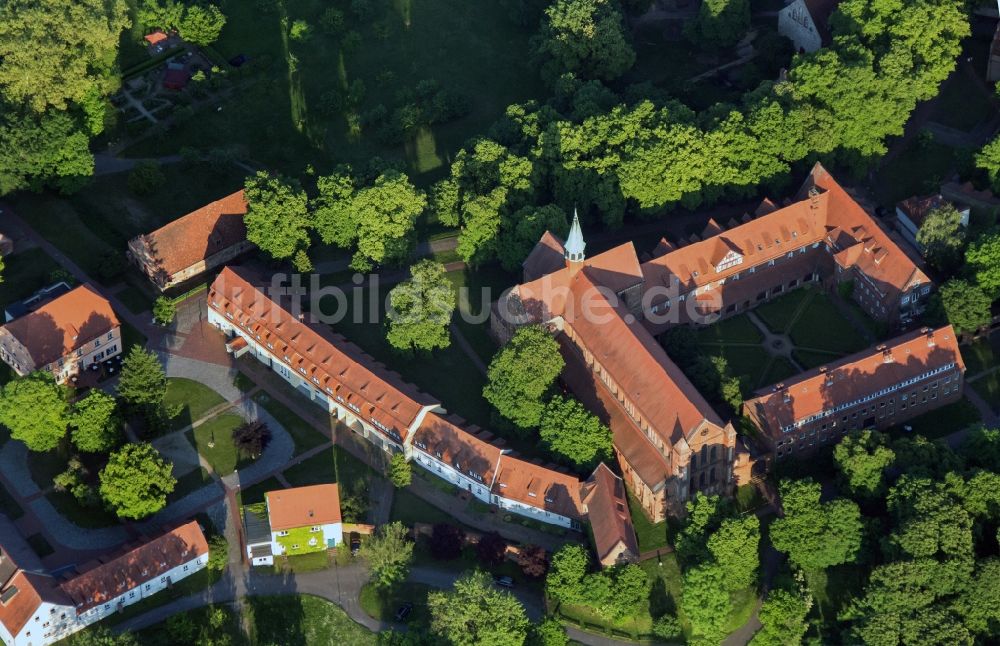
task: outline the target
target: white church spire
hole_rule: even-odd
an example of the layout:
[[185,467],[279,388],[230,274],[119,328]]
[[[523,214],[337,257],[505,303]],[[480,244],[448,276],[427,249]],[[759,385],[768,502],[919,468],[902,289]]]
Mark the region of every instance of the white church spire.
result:
[[584,251],[586,247],[576,209],[574,209],[574,215],[572,225],[564,247],[564,256],[568,263],[580,263],[584,261],[585,257]]

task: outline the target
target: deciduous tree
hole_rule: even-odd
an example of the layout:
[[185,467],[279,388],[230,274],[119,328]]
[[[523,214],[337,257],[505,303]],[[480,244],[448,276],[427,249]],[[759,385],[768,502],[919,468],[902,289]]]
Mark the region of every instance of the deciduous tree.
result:
[[375,535],[362,543],[359,554],[366,562],[373,581],[378,587],[387,588],[406,579],[413,556],[413,543],[409,538],[409,530],[399,521],[380,526]]
[[82,187],[93,174],[94,160],[90,152],[88,135],[69,114],[53,110],[42,113],[10,109],[0,101],[0,195],[27,188],[39,190],[46,186],[52,186],[64,193],[70,193]]
[[410,268],[411,279],[398,284],[389,292],[389,303],[387,340],[393,347],[403,350],[415,349],[425,351],[448,347],[451,342],[449,328],[456,305],[456,293],[446,274],[445,267],[440,263],[430,260],[422,260]]
[[263,422],[259,420],[252,420],[242,424],[232,431],[232,438],[233,444],[239,454],[255,459],[262,455],[272,437],[269,427]]
[[123,446],[119,451],[112,453],[107,464],[100,472],[100,495],[110,509],[122,518],[137,520],[150,516],[165,507],[167,497],[174,489],[176,481],[172,474],[172,466],[148,443],[131,443]]
[[619,5],[613,0],[557,0],[546,9],[536,44],[539,55],[544,62],[543,69],[548,77],[554,80],[564,73],[569,72],[586,79],[612,80],[619,77],[635,63],[635,54],[625,30]]
[[584,580],[589,567],[589,555],[585,548],[580,545],[570,543],[565,545],[553,554],[545,583],[546,592],[550,597],[559,602],[573,604],[580,603],[586,599],[587,590],[584,585]]
[[557,205],[550,204],[539,207],[524,207],[509,215],[504,215],[501,220],[500,232],[497,244],[497,255],[503,268],[508,271],[517,271],[546,230],[562,238],[568,230],[567,214]]
[[884,476],[886,469],[894,462],[895,454],[887,444],[886,436],[876,431],[865,430],[851,432],[838,443],[834,450],[834,459],[850,493],[855,496],[869,499],[875,496],[884,494]]
[[36,372],[24,377],[15,379],[6,384],[0,392],[0,423],[9,428],[12,438],[23,442],[30,450],[40,452],[49,451],[56,448],[65,436],[71,418],[65,390],[57,384],[49,373]]
[[980,236],[966,249],[965,259],[968,270],[972,273],[976,283],[992,300],[1000,296],[1000,231],[994,231]]
[[610,429],[572,397],[566,398],[556,395],[546,405],[541,417],[539,430],[540,438],[547,448],[579,469],[591,468],[601,461],[610,459],[613,449],[613,440]]
[[493,646],[521,646],[525,641],[530,625],[523,607],[517,599],[507,592],[498,590],[487,573],[475,571],[456,581],[451,592],[432,592],[428,594],[428,606],[431,616],[431,631],[456,646],[479,646],[485,644]]
[[217,40],[226,22],[226,17],[215,4],[206,5],[190,5],[186,9],[178,27],[181,36],[184,40],[198,45],[205,46],[212,44]]
[[824,503],[820,503],[821,487],[810,479],[795,481],[783,480],[779,487],[784,515],[772,523],[770,530],[771,541],[775,548],[788,554],[791,561],[803,569],[822,569],[835,565],[852,562],[857,558],[861,545],[862,524],[858,507],[854,502],[844,499],[837,499]]
[[750,588],[755,581],[759,564],[758,546],[760,539],[760,524],[757,517],[753,514],[741,517],[724,519],[716,531],[708,537],[707,546],[723,575],[723,579],[729,590],[740,590]]
[[488,368],[488,382],[482,394],[496,409],[499,413],[523,429],[535,428],[539,425],[544,409],[544,397],[564,366],[564,361],[559,352],[558,344],[544,328],[534,325],[518,328],[510,342],[495,355]]
[[307,197],[297,181],[260,171],[247,179],[245,185],[245,197],[248,203],[247,212],[244,217],[247,229],[247,238],[275,259],[290,259],[298,250],[309,247],[309,231],[312,225],[307,206]]
[[923,247],[925,256],[929,262],[941,271],[951,271],[961,262],[962,251],[965,237],[965,228],[962,224],[962,215],[952,204],[945,204],[929,212],[917,233],[916,240]]
[[731,608],[730,598],[722,570],[717,565],[702,565],[689,570],[684,574],[681,607],[691,626],[692,636],[701,642],[719,644],[725,635],[724,626]]
[[394,453],[390,460],[388,476],[389,474],[389,479],[396,488],[403,488],[410,485],[412,480],[412,468],[411,464],[402,453]]
[[688,38],[695,44],[706,49],[730,47],[736,44],[748,32],[750,25],[750,4],[748,0],[706,0],[701,4],[697,18],[686,25]]
[[117,410],[117,404],[114,398],[101,390],[93,389],[82,399],[73,405],[70,422],[73,427],[71,434],[73,444],[81,451],[93,453],[110,451],[119,445],[122,439],[122,421]]
[[800,644],[808,628],[806,618],[812,605],[812,599],[808,595],[798,594],[779,588],[770,591],[759,612],[759,617],[762,627],[754,636],[750,646],[785,646],[791,644]]

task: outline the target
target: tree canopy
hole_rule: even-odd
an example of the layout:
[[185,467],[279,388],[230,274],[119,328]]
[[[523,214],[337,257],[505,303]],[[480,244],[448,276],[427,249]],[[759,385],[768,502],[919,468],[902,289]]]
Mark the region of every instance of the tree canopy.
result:
[[542,59],[544,73],[554,80],[565,72],[587,79],[613,80],[631,68],[635,61],[635,54],[626,31],[620,8],[615,0],[557,0],[546,8],[541,30],[536,39],[537,52]]
[[309,230],[312,224],[306,195],[297,181],[260,171],[245,181],[245,195],[248,205],[244,219],[247,229],[247,238],[274,259],[287,259],[309,246]]
[[992,317],[991,311],[992,299],[980,286],[963,279],[951,279],[942,285],[937,292],[935,300],[940,302],[940,307],[949,322],[958,334],[973,333],[990,322]]
[[862,526],[859,508],[855,502],[845,499],[837,499],[824,503],[820,502],[821,486],[809,479],[794,481],[783,480],[779,485],[784,516],[773,522],[770,529],[771,541],[775,548],[788,554],[791,561],[800,567],[809,570],[823,569],[838,564],[852,562],[857,558],[861,547]]
[[965,228],[962,224],[962,215],[952,204],[945,204],[929,212],[917,232],[916,239],[919,245],[923,247],[924,255],[930,263],[938,269],[944,271],[953,270],[961,261],[965,235]]
[[546,405],[541,417],[539,432],[541,440],[547,448],[579,469],[593,468],[598,463],[611,458],[613,450],[613,440],[610,429],[591,413],[578,401],[571,397],[566,398],[556,395]]
[[762,604],[758,614],[762,627],[754,636],[750,646],[784,646],[788,644],[801,644],[806,632],[809,627],[806,618],[812,606],[812,599],[806,594],[798,594],[779,588],[770,591]]
[[406,579],[413,556],[413,543],[409,538],[409,530],[399,521],[380,526],[375,534],[362,543],[359,554],[366,562],[373,581],[378,587],[387,588]]
[[864,430],[851,432],[837,444],[834,450],[834,458],[849,491],[852,495],[863,498],[869,498],[884,494],[884,473],[895,460],[895,454],[888,445],[886,436],[876,431]]
[[107,464],[100,472],[100,495],[110,509],[122,518],[137,520],[150,516],[166,506],[167,497],[175,488],[176,480],[172,474],[172,465],[161,457],[154,447],[147,443],[128,443],[116,452],[111,454]]
[[73,428],[71,435],[73,443],[79,450],[93,453],[110,451],[122,442],[122,420],[118,414],[116,401],[112,396],[98,389],[93,389],[73,406],[70,422]]
[[157,410],[162,403],[166,393],[167,381],[163,367],[155,353],[136,345],[130,351],[123,362],[117,390],[122,400],[131,406],[148,411]]
[[750,0],[705,0],[701,5],[696,19],[687,23],[686,30],[688,38],[696,45],[708,49],[714,47],[727,47],[735,45],[750,30]]
[[965,257],[967,268],[978,286],[992,299],[1000,297],[1000,231],[993,231],[982,235],[970,244],[966,250]]
[[544,328],[536,325],[519,328],[508,344],[495,355],[488,368],[488,382],[482,394],[496,409],[499,413],[523,429],[535,428],[539,426],[545,406],[544,397],[564,367],[564,361],[559,352],[558,344]]
[[387,339],[390,345],[398,349],[428,351],[449,346],[451,342],[449,328],[456,305],[456,294],[442,264],[429,259],[418,262],[410,268],[411,279],[400,283],[389,292],[389,303]]
[[36,372],[27,376],[15,379],[6,384],[0,392],[0,423],[9,428],[12,438],[23,442],[30,450],[38,452],[49,451],[57,447],[65,436],[70,419],[70,412],[64,388],[58,385],[48,372]]
[[530,625],[523,607],[515,597],[508,592],[497,590],[489,573],[474,571],[464,576],[454,583],[452,592],[436,591],[428,593],[428,606],[431,616],[431,631],[455,646],[479,646],[487,643],[493,646],[519,646],[524,644]]

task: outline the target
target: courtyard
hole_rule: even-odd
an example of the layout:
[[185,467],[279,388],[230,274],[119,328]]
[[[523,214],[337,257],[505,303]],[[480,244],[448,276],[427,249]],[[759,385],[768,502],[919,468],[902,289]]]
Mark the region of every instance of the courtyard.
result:
[[863,326],[845,314],[829,295],[815,288],[806,287],[791,292],[747,312],[698,329],[696,335],[699,350],[706,355],[724,357],[732,375],[740,378],[745,390],[750,392],[791,377],[801,372],[836,361],[850,354],[864,349],[875,341]]

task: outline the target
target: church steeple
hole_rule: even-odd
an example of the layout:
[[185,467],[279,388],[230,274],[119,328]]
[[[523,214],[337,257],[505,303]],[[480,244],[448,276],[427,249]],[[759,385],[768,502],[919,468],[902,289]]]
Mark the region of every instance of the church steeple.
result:
[[564,257],[568,264],[581,263],[585,260],[585,243],[576,209],[574,209],[574,215],[572,225],[564,246]]

